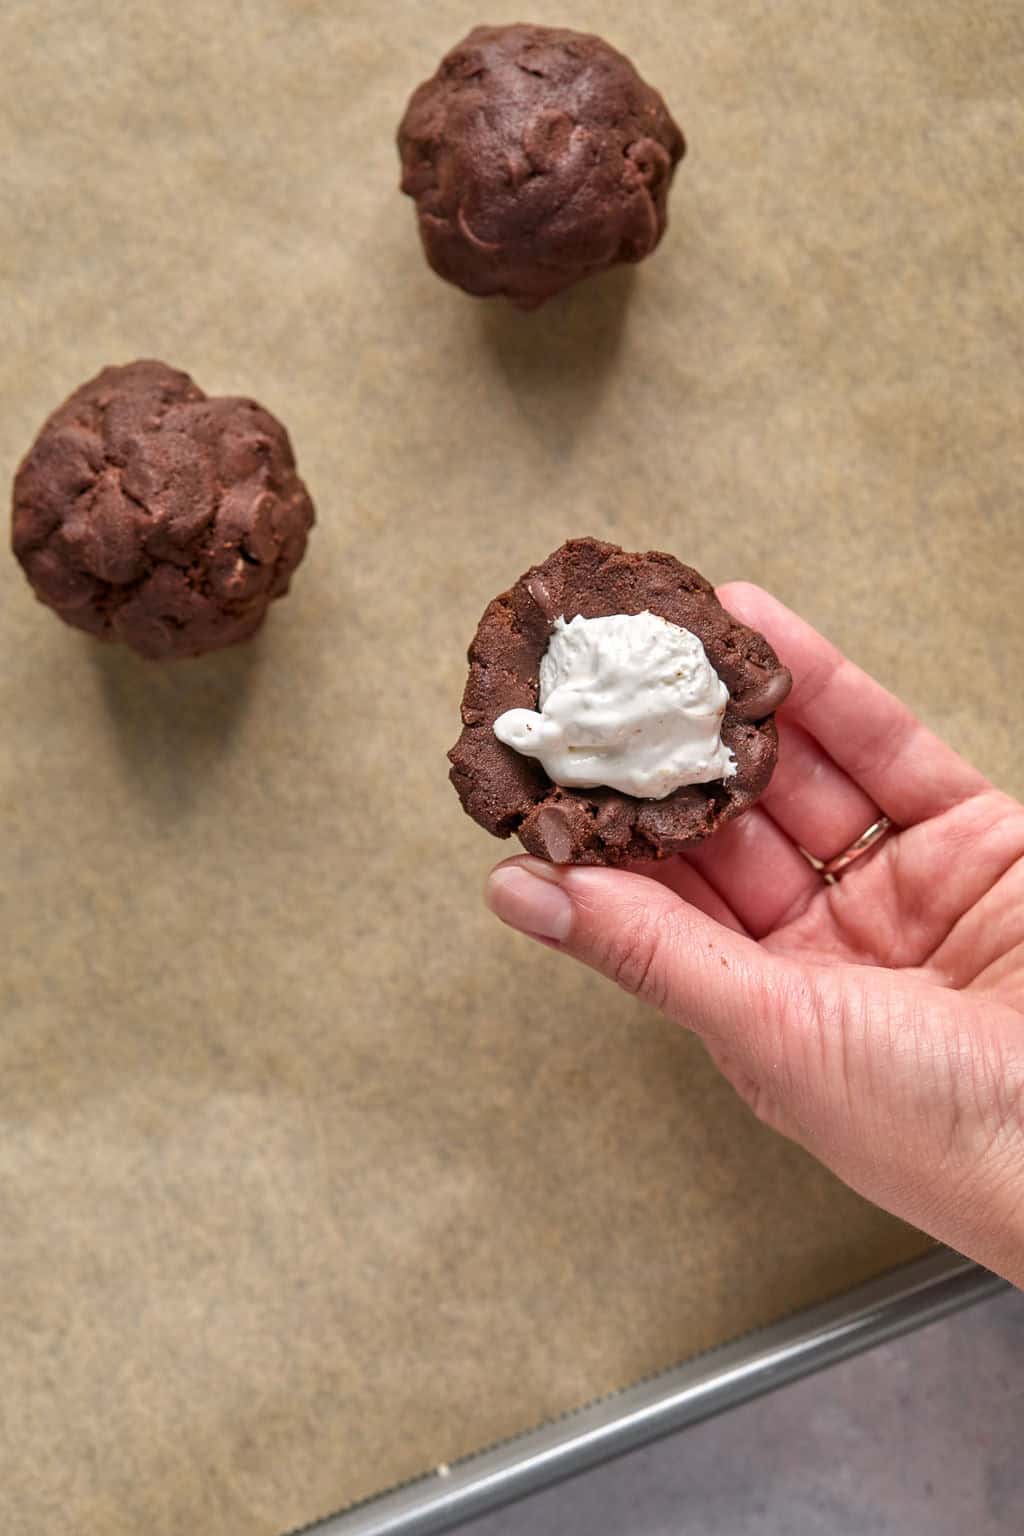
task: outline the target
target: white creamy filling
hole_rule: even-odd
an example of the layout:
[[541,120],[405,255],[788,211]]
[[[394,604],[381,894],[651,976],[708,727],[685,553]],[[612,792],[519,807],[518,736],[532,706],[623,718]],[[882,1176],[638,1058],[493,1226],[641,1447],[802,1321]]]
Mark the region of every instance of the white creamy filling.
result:
[[721,743],[721,726],[729,695],[696,635],[646,610],[639,614],[556,620],[548,647],[540,665],[538,710],[512,709],[500,716],[492,727],[499,740],[523,755],[538,759],[553,783],[570,788],[608,787],[637,798],[662,799],[682,786],[726,779],[736,774],[735,756]]

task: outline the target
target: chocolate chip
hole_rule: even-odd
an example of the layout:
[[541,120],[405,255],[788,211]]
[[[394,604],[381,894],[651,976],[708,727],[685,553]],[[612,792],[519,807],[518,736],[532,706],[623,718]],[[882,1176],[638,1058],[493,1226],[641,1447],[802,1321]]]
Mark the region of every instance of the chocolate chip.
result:
[[548,587],[538,574],[534,573],[529,575],[526,581],[527,591],[541,613],[548,620],[558,617],[558,611]]
[[554,806],[541,809],[537,818],[538,834],[543,845],[546,857],[552,862],[562,864],[571,862],[574,846],[574,842],[570,830],[569,819],[565,811],[559,807]]
[[[753,687],[738,698],[731,698],[730,708],[733,714],[743,721],[754,721],[766,718],[777,710],[789,695],[792,687],[792,676],[788,668],[780,667],[772,672],[762,667],[756,670],[764,675],[759,680],[755,674]],[[755,671],[755,663],[747,663],[751,672]]]

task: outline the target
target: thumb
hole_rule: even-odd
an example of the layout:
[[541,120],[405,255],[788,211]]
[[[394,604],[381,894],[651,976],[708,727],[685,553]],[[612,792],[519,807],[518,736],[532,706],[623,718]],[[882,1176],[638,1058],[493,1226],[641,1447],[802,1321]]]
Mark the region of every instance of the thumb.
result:
[[670,1015],[734,1061],[752,1078],[774,1077],[782,1070],[787,1044],[785,1022],[801,977],[785,960],[766,951],[752,939],[723,926],[656,881],[640,875],[603,867],[558,866],[528,856],[502,863],[489,877],[486,896],[489,906],[503,922],[583,961],[635,996]]

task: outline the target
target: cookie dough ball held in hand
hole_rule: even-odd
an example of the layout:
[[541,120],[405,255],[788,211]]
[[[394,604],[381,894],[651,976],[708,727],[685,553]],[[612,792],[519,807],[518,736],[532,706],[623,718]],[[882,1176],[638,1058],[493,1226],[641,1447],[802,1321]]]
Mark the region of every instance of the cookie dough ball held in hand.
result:
[[477,27],[443,59],[435,75],[415,90],[398,132],[403,191],[415,200],[422,243],[428,263],[441,277],[478,296],[505,295],[522,308],[532,308],[578,280],[622,262],[638,262],[652,252],[666,230],[668,192],[686,143],[660,95],[646,84],[626,57],[596,36],[541,26]]
[[788,695],[792,679],[766,640],[724,610],[706,579],[665,552],[631,553],[592,539],[578,539],[562,546],[488,605],[469,650],[470,669],[462,705],[463,732],[450,753],[451,779],[468,814],[496,837],[518,836],[527,851],[556,863],[607,864],[666,857],[704,839],[755,802],[769,782],[778,754],[774,712]]
[[189,376],[153,360],[108,368],[82,386],[48,419],[16,474],[13,496],[13,550],[38,598],[70,624],[101,638],[121,640],[148,659],[191,657],[247,639],[261,625],[271,601],[287,592],[314,520],[313,505],[297,470],[287,432],[275,418],[249,398],[208,398]]

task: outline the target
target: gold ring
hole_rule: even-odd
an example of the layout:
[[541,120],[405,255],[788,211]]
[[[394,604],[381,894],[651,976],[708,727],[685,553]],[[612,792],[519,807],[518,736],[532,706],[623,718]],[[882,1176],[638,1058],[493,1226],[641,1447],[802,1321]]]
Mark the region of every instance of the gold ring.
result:
[[892,820],[883,814],[845,849],[834,857],[821,863],[820,870],[826,883],[835,883],[845,870],[879,843],[893,827]]

